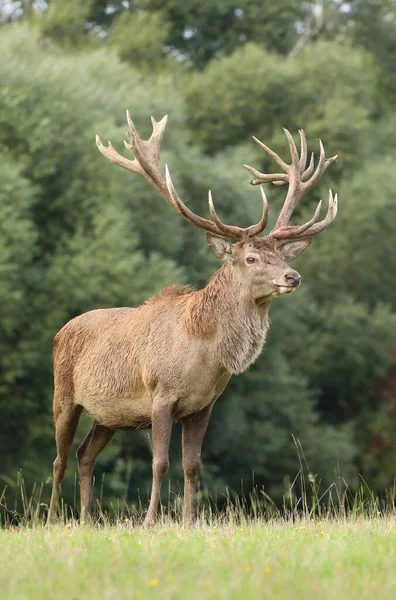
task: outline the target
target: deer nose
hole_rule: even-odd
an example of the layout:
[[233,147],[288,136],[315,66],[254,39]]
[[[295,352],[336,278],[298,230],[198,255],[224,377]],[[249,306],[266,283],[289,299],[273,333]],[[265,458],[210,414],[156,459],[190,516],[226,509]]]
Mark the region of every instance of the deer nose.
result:
[[296,287],[300,284],[301,278],[300,274],[298,272],[294,271],[289,271],[285,276],[285,278],[288,284],[292,287]]

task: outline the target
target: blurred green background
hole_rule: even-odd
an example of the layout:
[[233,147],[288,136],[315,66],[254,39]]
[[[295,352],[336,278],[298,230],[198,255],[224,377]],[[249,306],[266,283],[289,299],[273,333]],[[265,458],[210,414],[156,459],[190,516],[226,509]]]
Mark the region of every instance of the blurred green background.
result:
[[[396,369],[396,0],[325,0],[305,3],[300,0],[160,0],[0,1],[0,480],[11,503],[22,475],[29,495],[34,483],[44,482],[42,499],[48,499],[55,453],[52,420],[52,338],[69,318],[94,308],[137,304],[169,283],[184,282],[201,287],[219,265],[206,246],[203,233],[184,223],[144,181],[108,163],[95,148],[94,134],[122,149],[127,107],[142,135],[150,133],[150,116],[170,115],[162,151],[181,198],[195,211],[207,216],[207,190],[211,187],[220,215],[228,222],[244,226],[258,220],[260,209],[259,191],[248,185],[249,178],[241,165],[246,162],[262,170],[273,168],[251,140],[253,134],[287,157],[283,128],[305,128],[311,149],[317,150],[320,136],[328,153],[340,157],[298,209],[294,222],[310,217],[319,198],[326,197],[328,186],[339,193],[340,209],[336,221],[296,263],[304,282],[297,294],[272,302],[270,337],[259,360],[247,373],[234,378],[216,406],[204,445],[201,494],[210,493],[221,499],[228,488],[247,495],[254,484],[263,487],[278,504],[300,467],[293,436],[301,442],[309,469],[324,489],[338,477],[345,479],[353,492],[363,481],[377,494],[393,488],[395,475]],[[151,451],[147,432],[119,432],[97,462],[95,492],[107,506],[117,497],[131,504],[148,497],[151,475]],[[169,479],[172,491],[181,489],[179,426],[175,426]],[[72,457],[63,489],[66,500],[73,504],[76,464]],[[268,189],[272,220],[281,205],[285,188]],[[89,424],[83,421],[77,437],[82,438]]]

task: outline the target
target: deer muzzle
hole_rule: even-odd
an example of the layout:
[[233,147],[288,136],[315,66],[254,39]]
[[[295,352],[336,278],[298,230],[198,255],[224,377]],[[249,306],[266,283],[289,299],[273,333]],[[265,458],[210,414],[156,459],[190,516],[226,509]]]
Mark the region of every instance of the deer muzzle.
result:
[[278,294],[291,293],[297,289],[300,284],[301,280],[301,275],[297,271],[291,270],[282,275],[282,277],[277,280],[273,280],[272,283],[276,286]]

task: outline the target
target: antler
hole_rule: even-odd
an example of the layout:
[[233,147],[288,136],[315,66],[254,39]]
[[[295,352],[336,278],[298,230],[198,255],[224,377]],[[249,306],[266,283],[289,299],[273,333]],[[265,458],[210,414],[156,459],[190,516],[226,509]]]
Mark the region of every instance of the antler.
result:
[[277,164],[285,172],[272,174],[264,174],[247,165],[243,166],[256,178],[251,181],[252,186],[270,182],[276,185],[289,185],[285,201],[276,223],[269,235],[277,240],[296,239],[312,237],[326,228],[334,219],[337,213],[337,193],[334,197],[329,189],[328,209],[326,218],[317,223],[322,202],[320,201],[312,218],[301,226],[288,225],[291,216],[298,202],[307,191],[314,187],[329,165],[337,159],[337,155],[326,159],[324,146],[319,140],[320,150],[319,162],[314,172],[314,154],[312,154],[307,168],[307,144],[304,130],[299,130],[301,150],[299,155],[294,141],[289,131],[284,129],[288,142],[291,158],[291,164],[285,163],[276,153],[255,137],[253,139]]
[[126,148],[132,152],[135,158],[131,161],[119,154],[109,141],[107,148],[103,145],[98,135],[96,137],[96,143],[99,150],[110,162],[117,164],[123,168],[144,177],[166,200],[175,211],[187,221],[205,230],[222,237],[230,237],[238,240],[256,236],[265,229],[268,219],[268,205],[264,190],[260,187],[263,205],[262,217],[258,223],[246,228],[241,228],[222,223],[215,210],[211,194],[209,190],[209,208],[212,220],[207,219],[199,216],[189,209],[182,201],[178,195],[172,182],[167,165],[164,174],[161,169],[159,161],[161,144],[167,121],[167,115],[161,121],[157,122],[151,117],[153,132],[148,140],[142,140],[139,135],[128,111],[126,112],[129,142],[124,141]]

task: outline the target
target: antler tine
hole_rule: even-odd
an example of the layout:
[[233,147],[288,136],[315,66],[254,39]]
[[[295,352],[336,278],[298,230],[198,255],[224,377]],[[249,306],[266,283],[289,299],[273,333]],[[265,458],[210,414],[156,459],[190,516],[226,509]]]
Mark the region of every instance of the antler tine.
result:
[[96,134],[96,144],[101,154],[111,162],[118,165],[127,170],[129,170],[135,173],[143,176],[143,172],[136,160],[130,160],[124,157],[117,152],[109,140],[108,145],[106,148],[101,141],[99,136]]
[[215,209],[212,197],[211,189],[208,192],[208,199],[209,211],[212,218],[214,222],[215,222],[219,229],[226,233],[227,229],[227,225],[226,225],[221,221],[216,212]]
[[260,190],[262,199],[263,207],[262,215],[260,220],[257,224],[252,226],[248,228],[250,232],[249,237],[255,236],[262,232],[265,228],[268,222],[268,212],[269,208],[268,205],[268,201],[266,197],[265,192],[262,186],[260,186]]
[[325,158],[325,152],[323,144],[321,140],[319,140],[320,154],[319,161],[314,173],[308,181],[304,184],[307,190],[311,188],[315,185],[326,170],[338,157],[338,155],[334,155],[333,157]]
[[[255,179],[251,181],[251,185],[258,185],[264,183],[272,183],[275,185],[283,185],[290,180],[290,174],[293,167],[303,174],[306,165],[307,157],[307,144],[304,130],[300,129],[299,134],[301,145],[301,151],[299,155],[293,138],[288,130],[284,128],[284,132],[287,138],[292,162],[291,165],[286,164],[278,155],[257,138],[253,136],[254,140],[286,173],[266,174],[262,173],[247,164],[243,165],[245,169],[253,175]],[[305,172],[308,177],[313,167],[311,163],[314,159],[312,154],[310,165]]]
[[292,166],[297,167],[299,171],[300,169],[300,161],[296,145],[289,131],[285,128],[283,128],[283,130],[287,138],[289,148],[292,162],[290,166],[288,164],[288,171],[290,172]]
[[316,223],[321,207],[322,199],[318,204],[313,217],[302,226],[288,226],[279,229],[270,234],[271,236],[278,241],[293,241],[293,240],[310,238],[316,235],[322,231],[333,222],[337,214],[338,208],[338,195],[333,196],[332,192],[329,188],[328,203],[328,210],[325,218],[321,222]]
[[310,237],[319,233],[329,226],[334,220],[337,214],[338,210],[338,197],[337,193],[333,196],[331,188],[329,189],[328,198],[328,210],[325,218],[321,221],[312,226],[303,233],[305,234],[301,237]]
[[[129,110],[127,108],[126,112],[126,116],[128,125],[128,129],[131,135],[139,137],[138,133],[131,117],[130,114]],[[152,122],[153,121],[153,117],[151,117]],[[166,117],[167,116],[163,117],[166,118]]]
[[[268,220],[268,202],[263,188],[260,186],[261,195],[263,204],[263,208],[262,215],[259,222],[257,224],[250,226],[246,228],[238,228],[240,232],[241,236],[247,238],[256,236],[264,230],[267,224]],[[208,198],[209,210],[213,220],[217,224],[218,228],[222,230],[224,234],[230,236],[230,226],[226,225],[221,221],[216,212],[214,205],[211,191],[209,190]]]
[[221,221],[216,212],[214,206],[211,191],[209,191],[208,200],[210,213],[212,217],[213,221],[204,218],[197,215],[186,206],[179,197],[175,189],[171,179],[168,167],[166,165],[166,180],[168,189],[173,202],[176,206],[177,212],[188,221],[201,228],[222,237],[230,237],[236,239],[252,237],[263,230],[266,224],[267,214],[268,211],[263,210],[263,216],[258,224],[246,228],[242,228],[225,224]]
[[[126,111],[128,126],[128,133],[131,139],[130,143],[125,141],[124,142],[125,147],[133,153],[135,157],[133,161],[117,153],[110,141],[107,148],[103,145],[98,135],[96,135],[96,143],[99,150],[109,161],[143,177],[163,195],[166,190],[165,180],[159,166],[160,143],[166,126],[167,116],[157,123],[152,117],[153,131],[148,141],[145,141],[140,138],[128,111]],[[167,200],[170,204],[170,199],[166,197]]]
[[273,238],[279,241],[285,239],[297,238],[303,233],[307,231],[313,224],[315,224],[319,216],[322,204],[322,200],[320,200],[312,218],[304,224],[300,226],[294,226],[290,225],[288,226],[282,227],[274,231],[272,235]]
[[[166,193],[166,185],[164,177],[159,164],[161,143],[166,127],[168,117],[166,114],[158,123],[152,116],[151,119],[153,130],[149,140],[142,140],[139,135],[128,110],[127,109],[126,115],[128,126],[128,133],[130,138],[130,142],[124,142],[125,147],[132,152],[140,165],[146,179],[155,186],[161,194]],[[168,202],[170,198],[166,198]]]
[[327,167],[329,163],[326,166],[325,152],[323,144],[321,140],[319,139],[320,154],[318,163],[313,175],[312,175],[310,180],[309,181],[310,187],[312,187],[320,177],[324,171]]
[[303,172],[301,176],[301,180],[304,181],[310,176],[314,168],[314,154],[312,151],[309,164],[305,171]]
[[298,130],[298,131],[300,139],[300,145],[301,149],[300,158],[300,172],[304,170],[306,166],[307,156],[307,144],[306,137],[305,133],[303,129]]
[[252,136],[257,145],[264,149],[267,154],[276,162],[281,169],[287,172],[288,168],[288,166],[279,156],[279,155],[272,150],[257,138],[254,136]]
[[[172,205],[178,214],[193,224],[205,230],[220,236],[224,237],[224,232],[213,222],[197,215],[184,204],[178,195],[171,179],[170,173],[167,164],[165,167],[167,189],[169,193],[172,203]],[[236,237],[230,233],[229,233],[229,237]]]
[[272,183],[276,185],[284,184],[288,182],[288,175],[284,173],[270,174],[264,174],[260,172],[252,167],[244,163],[243,167],[257,179],[251,180],[251,185],[260,185],[263,183]]

